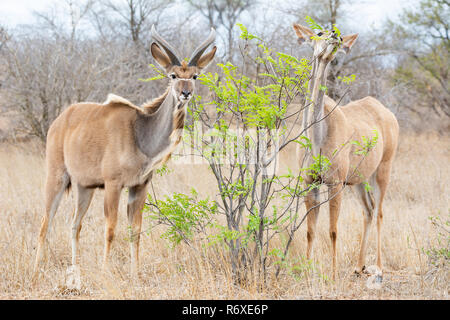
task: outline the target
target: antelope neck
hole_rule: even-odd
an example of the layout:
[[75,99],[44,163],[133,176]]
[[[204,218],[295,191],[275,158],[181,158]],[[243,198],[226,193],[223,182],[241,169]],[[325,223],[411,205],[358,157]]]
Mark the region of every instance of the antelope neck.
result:
[[135,135],[138,148],[150,159],[152,159],[158,155],[161,151],[170,146],[170,136],[174,130],[173,125],[173,119],[175,111],[179,109],[181,103],[177,101],[171,92],[168,93],[158,110],[154,113],[149,115],[138,113],[135,125]]
[[[320,153],[320,149],[323,145],[327,132],[327,124],[325,119],[321,120],[324,116],[324,102],[325,90],[321,88],[326,85],[326,80],[328,72],[328,68],[329,62],[327,62],[315,59],[312,68],[312,74],[309,86],[309,90],[311,93],[311,98],[305,102],[304,115],[304,119],[303,124],[306,129],[306,136],[311,140],[312,148],[312,154],[315,156]],[[313,109],[312,117],[309,116],[311,106]],[[316,123],[315,124],[308,128],[312,123]]]

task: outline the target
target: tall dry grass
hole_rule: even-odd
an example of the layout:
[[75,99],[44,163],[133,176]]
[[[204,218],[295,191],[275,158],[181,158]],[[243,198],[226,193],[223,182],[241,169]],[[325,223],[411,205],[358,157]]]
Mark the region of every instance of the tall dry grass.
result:
[[[363,222],[362,209],[351,189],[347,189],[338,225],[338,279],[334,282],[324,279],[331,269],[327,206],[321,209],[318,225],[319,232],[315,247],[315,270],[304,274],[293,275],[284,270],[277,280],[270,276],[265,287],[261,288],[258,279],[239,286],[234,285],[222,251],[201,254],[200,247],[191,248],[183,244],[172,249],[160,236],[165,227],[159,227],[141,238],[141,257],[140,282],[131,282],[128,273],[130,261],[126,230],[126,194],[122,195],[119,218],[111,261],[113,266],[111,274],[101,272],[104,236],[103,191],[97,191],[91,206],[83,222],[80,241],[82,290],[77,292],[64,291],[66,272],[71,260],[70,237],[69,229],[74,206],[74,197],[71,193],[62,202],[55,218],[48,241],[47,257],[42,267],[43,272],[36,286],[31,287],[32,268],[40,223],[43,212],[44,159],[42,151],[31,143],[18,146],[0,145],[0,298],[75,299],[299,299],[307,298],[346,299],[384,298],[389,299],[418,298],[448,298],[449,290],[448,264],[438,268],[432,267],[422,249],[437,245],[438,232],[429,221],[428,216],[449,217],[450,137],[433,134],[421,135],[402,135],[384,207],[383,244],[382,252],[385,270],[382,288],[378,290],[367,289],[365,276],[357,277],[352,274],[358,254]],[[190,166],[169,164],[172,172],[167,175],[154,177],[153,184],[158,195],[174,192],[186,192],[193,186],[202,194],[209,194],[216,188],[206,167],[199,165]],[[300,257],[306,250],[305,226],[299,230],[290,252],[292,257]],[[375,227],[370,236],[366,265],[374,264],[376,251]],[[284,159],[285,164],[296,160],[292,153]],[[148,222],[144,220],[144,228],[148,228]]]

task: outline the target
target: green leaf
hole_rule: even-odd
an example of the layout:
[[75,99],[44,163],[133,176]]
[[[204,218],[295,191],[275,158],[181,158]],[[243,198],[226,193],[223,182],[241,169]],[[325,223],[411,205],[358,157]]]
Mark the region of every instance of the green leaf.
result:
[[314,19],[309,16],[306,16],[305,19],[309,26],[314,30],[323,30],[323,28],[313,20]]

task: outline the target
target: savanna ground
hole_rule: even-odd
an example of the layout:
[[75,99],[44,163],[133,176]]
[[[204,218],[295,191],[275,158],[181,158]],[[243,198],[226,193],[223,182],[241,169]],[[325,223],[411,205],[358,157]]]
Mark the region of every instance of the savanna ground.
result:
[[[203,256],[198,248],[192,248],[182,243],[173,249],[160,236],[164,231],[165,226],[159,226],[141,237],[140,266],[140,279],[138,283],[131,282],[129,276],[129,244],[127,240],[126,209],[126,193],[122,194],[118,224],[111,259],[112,273],[102,273],[101,268],[104,240],[103,191],[97,191],[92,204],[84,220],[80,240],[82,289],[73,293],[65,290],[66,271],[71,262],[70,223],[74,207],[73,192],[64,198],[54,220],[48,243],[47,256],[42,266],[43,271],[35,287],[31,286],[32,270],[41,218],[44,212],[43,193],[45,172],[43,150],[32,143],[0,145],[0,298],[7,299],[312,299],[448,299],[450,287],[448,261],[437,267],[432,265],[424,251],[435,246],[448,246],[447,241],[439,243],[439,230],[429,220],[429,216],[439,216],[444,222],[449,219],[450,139],[449,135],[402,133],[384,208],[383,243],[384,275],[381,290],[367,289],[367,276],[357,277],[352,273],[358,255],[363,223],[362,209],[352,190],[347,188],[338,226],[338,276],[335,282],[325,279],[331,270],[330,243],[328,233],[328,214],[326,204],[321,210],[315,247],[315,269],[311,271],[294,275],[284,271],[275,279],[270,269],[266,287],[260,288],[256,279],[240,286],[233,284],[224,252],[213,252]],[[211,194],[216,187],[206,167],[199,165],[188,166],[169,163],[170,173],[163,176],[155,175],[153,182],[157,194],[161,195],[176,192],[187,192],[194,186],[202,195]],[[306,252],[306,224],[300,228],[290,252],[292,257],[300,256]],[[366,265],[375,264],[376,246],[375,222],[370,235]],[[284,160],[285,164],[295,160],[295,155],[291,153]],[[143,229],[148,229],[149,221],[144,219]]]

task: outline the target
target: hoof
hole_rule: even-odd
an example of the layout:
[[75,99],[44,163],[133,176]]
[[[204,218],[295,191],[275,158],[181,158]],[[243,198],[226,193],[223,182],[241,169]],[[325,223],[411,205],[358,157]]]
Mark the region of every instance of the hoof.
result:
[[66,273],[66,288],[69,290],[74,290],[78,291],[81,290],[81,283],[80,270],[78,266],[76,265],[72,265],[67,268]]
[[354,273],[355,274],[359,277],[360,276],[363,274],[367,274],[366,268],[364,265],[361,269],[357,268],[355,268]]

